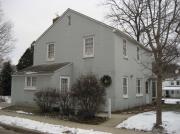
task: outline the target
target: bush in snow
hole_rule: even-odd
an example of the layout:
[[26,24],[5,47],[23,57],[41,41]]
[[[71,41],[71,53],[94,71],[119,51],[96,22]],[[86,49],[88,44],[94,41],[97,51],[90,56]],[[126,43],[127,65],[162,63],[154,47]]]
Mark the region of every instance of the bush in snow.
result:
[[105,103],[105,88],[101,85],[99,80],[97,79],[95,75],[91,74],[87,74],[89,75],[83,75],[78,79],[77,80],[73,85],[71,89],[73,95],[77,101],[78,111],[78,116],[82,119],[90,119],[95,117],[95,115],[99,109],[101,105]]
[[44,88],[46,89],[42,89],[38,91],[35,93],[35,97],[34,100],[39,107],[41,111],[42,112],[44,113],[49,112],[53,109],[54,105],[58,104],[57,103],[58,94],[58,90],[54,88]]

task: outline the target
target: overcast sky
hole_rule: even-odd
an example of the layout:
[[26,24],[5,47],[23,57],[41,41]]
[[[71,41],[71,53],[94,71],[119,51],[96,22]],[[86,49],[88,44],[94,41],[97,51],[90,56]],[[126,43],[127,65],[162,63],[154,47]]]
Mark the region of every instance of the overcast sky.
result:
[[13,30],[14,36],[16,40],[15,48],[11,54],[10,53],[10,57],[11,59],[13,64],[17,64],[19,59],[24,52],[30,45],[30,44],[40,36],[52,23],[52,19],[56,16],[57,12],[60,16],[67,8],[70,8],[89,16],[100,21],[105,22],[105,21],[104,17],[107,12],[103,6],[102,7],[102,2],[104,2],[104,0],[2,0],[2,7],[4,11],[5,17],[7,17],[13,24],[14,25]]

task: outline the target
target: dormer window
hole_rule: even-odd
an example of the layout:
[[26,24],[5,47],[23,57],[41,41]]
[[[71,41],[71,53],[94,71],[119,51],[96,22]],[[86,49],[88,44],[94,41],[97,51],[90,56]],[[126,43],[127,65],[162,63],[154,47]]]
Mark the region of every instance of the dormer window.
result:
[[48,43],[47,50],[47,57],[49,61],[50,61],[54,60],[55,56],[55,48],[54,43],[50,43],[49,45]]
[[85,58],[90,57],[94,57],[94,36],[87,36],[89,37],[85,37],[84,40],[84,44],[83,57]]

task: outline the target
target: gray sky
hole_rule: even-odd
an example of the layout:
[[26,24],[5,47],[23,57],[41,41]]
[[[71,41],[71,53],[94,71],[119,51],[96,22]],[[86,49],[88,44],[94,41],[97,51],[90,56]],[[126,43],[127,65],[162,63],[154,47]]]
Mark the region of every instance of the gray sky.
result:
[[102,5],[103,0],[2,0],[2,7],[4,11],[5,17],[6,17],[12,22],[14,26],[13,29],[13,33],[16,40],[15,48],[11,54],[10,53],[10,57],[11,59],[13,64],[17,64],[19,59],[26,49],[35,40],[52,24],[52,20],[56,15],[57,12],[60,16],[67,8],[70,8],[89,16],[95,19],[99,20],[103,22],[105,21],[104,17],[107,11]]

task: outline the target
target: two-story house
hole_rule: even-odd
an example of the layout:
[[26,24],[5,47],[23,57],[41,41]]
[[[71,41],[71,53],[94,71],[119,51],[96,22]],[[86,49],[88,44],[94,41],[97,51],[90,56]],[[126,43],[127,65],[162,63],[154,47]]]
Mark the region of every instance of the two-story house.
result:
[[163,96],[169,98],[180,98],[180,74],[178,77],[170,78],[166,79],[163,83]]
[[59,18],[55,19],[53,24],[37,39],[34,45],[34,62],[32,66],[14,74],[12,78],[12,104],[30,105],[34,104],[33,98],[36,91],[43,88],[52,87],[69,90],[71,86],[79,76],[83,74],[94,73],[100,78],[105,75],[111,76],[112,80],[111,86],[106,89],[107,99],[110,98],[112,102],[112,111],[124,109],[151,103],[152,99],[152,95],[156,96],[156,84],[152,77],[151,66],[151,52],[142,45],[122,32],[115,28],[107,25],[94,19],[75,11],[71,9],[67,9]]

